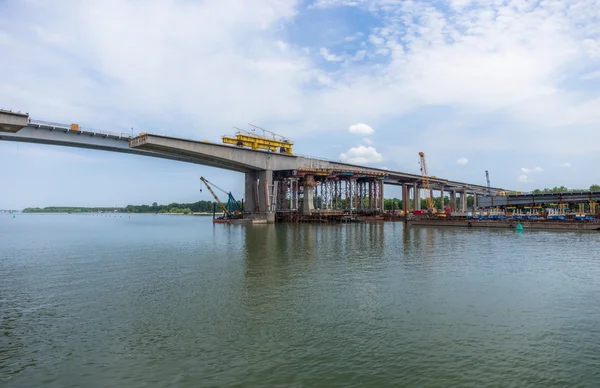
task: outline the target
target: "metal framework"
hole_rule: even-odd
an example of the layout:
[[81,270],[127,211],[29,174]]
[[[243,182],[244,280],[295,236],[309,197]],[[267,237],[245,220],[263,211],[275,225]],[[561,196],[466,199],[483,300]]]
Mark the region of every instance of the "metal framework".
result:
[[[304,216],[326,215],[331,216],[356,215],[377,215],[383,212],[384,208],[383,186],[385,177],[381,174],[370,174],[359,171],[345,171],[295,170],[275,175],[272,187],[274,208],[273,210],[279,214],[294,213]],[[304,201],[311,196],[313,201],[309,215],[305,213]],[[312,191],[312,195],[307,195],[308,190]]]

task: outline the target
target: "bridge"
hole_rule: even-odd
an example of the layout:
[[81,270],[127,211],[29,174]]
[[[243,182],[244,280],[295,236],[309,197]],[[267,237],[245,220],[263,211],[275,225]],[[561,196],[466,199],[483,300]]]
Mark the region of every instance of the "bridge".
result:
[[[347,211],[358,213],[377,213],[383,210],[384,184],[401,186],[404,210],[409,211],[409,198],[414,198],[414,209],[420,211],[420,199],[422,188],[422,175],[407,173],[345,163],[318,158],[242,148],[236,146],[143,133],[137,135],[89,130],[74,124],[65,124],[33,120],[26,114],[4,110],[0,110],[0,140],[84,148],[174,160],[236,171],[245,174],[245,192],[246,208],[253,218],[274,222],[276,212],[297,212],[304,215],[319,213]],[[434,189],[441,194],[443,209],[445,193],[449,193],[452,210],[466,210],[466,199],[469,194],[476,198],[489,192],[487,187],[435,177],[429,177],[430,192],[424,194],[433,197]],[[501,192],[502,188],[491,188],[494,193]],[[459,209],[456,209],[456,198],[460,198]]]

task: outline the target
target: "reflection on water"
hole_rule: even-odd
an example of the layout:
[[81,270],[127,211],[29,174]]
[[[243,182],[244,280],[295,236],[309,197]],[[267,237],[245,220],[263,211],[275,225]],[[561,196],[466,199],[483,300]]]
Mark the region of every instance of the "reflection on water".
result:
[[10,387],[141,386],[471,386],[595,386],[599,378],[600,331],[598,234],[532,232],[406,227],[400,223],[374,223],[338,225],[212,225],[209,218],[152,215],[127,218],[69,215],[24,215],[16,219],[0,217],[0,385]]

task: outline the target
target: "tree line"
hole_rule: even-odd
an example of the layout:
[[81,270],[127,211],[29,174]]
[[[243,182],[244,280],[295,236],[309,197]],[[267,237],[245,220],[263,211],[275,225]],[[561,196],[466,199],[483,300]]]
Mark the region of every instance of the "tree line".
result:
[[106,207],[46,207],[42,208],[36,207],[31,208],[26,208],[22,211],[25,213],[76,213],[99,212],[112,212],[116,210],[119,211],[123,211],[125,208],[113,207],[108,208]]
[[[206,212],[204,213],[212,213],[213,207],[216,203],[216,210],[218,214],[222,211],[220,205],[213,201],[206,201],[202,200],[194,203],[173,203],[166,205],[160,205],[155,202],[151,205],[129,205],[125,207],[125,212],[132,213],[181,213],[185,214]],[[241,208],[241,201],[238,201],[238,208]]]
[[600,191],[600,185],[594,184],[590,186],[589,190],[587,189],[569,189],[564,186],[556,187],[552,188],[536,189],[532,191],[532,194],[549,194],[562,193],[575,192],[590,191],[595,192]]

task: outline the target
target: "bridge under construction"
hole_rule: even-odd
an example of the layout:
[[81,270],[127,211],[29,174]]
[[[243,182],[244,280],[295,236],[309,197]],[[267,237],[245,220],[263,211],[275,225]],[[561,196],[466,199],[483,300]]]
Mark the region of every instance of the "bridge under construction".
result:
[[184,139],[147,133],[131,134],[90,130],[75,124],[64,124],[30,119],[29,114],[0,110],[0,140],[84,148],[174,160],[221,168],[245,174],[245,210],[248,219],[259,222],[337,219],[361,215],[366,216],[381,214],[384,209],[384,185],[402,186],[403,211],[408,212],[412,201],[414,210],[420,210],[422,192],[425,197],[433,198],[435,191],[443,198],[440,209],[444,209],[444,195],[449,192],[451,209],[466,211],[466,196],[473,195],[475,199],[491,191],[497,193],[505,189],[465,183],[427,175],[406,173],[293,154],[291,140],[253,125],[251,130],[238,130],[235,136],[223,136],[222,143]]

